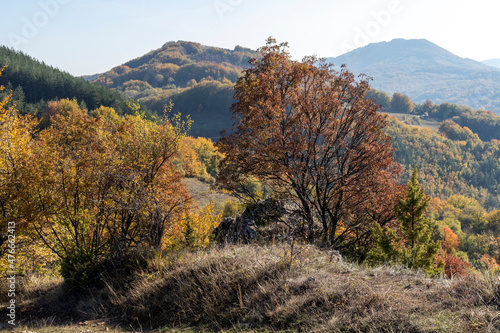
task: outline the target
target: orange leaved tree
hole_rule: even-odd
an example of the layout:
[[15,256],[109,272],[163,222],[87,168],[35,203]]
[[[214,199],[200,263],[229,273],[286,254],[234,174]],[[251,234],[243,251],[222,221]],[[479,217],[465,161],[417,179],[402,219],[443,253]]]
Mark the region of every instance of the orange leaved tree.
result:
[[272,184],[276,193],[293,198],[300,202],[303,218],[309,227],[308,237],[311,241],[314,237],[314,225],[319,224],[325,244],[339,248],[357,243],[368,235],[374,220],[384,224],[394,219],[393,208],[395,201],[394,193],[397,188],[395,181],[396,167],[392,158],[392,148],[390,138],[382,131],[387,124],[386,116],[377,112],[379,107],[365,96],[370,85],[363,77],[358,83],[352,74],[343,67],[340,72],[336,72],[325,62],[314,57],[306,57],[300,62],[291,60],[285,43],[278,45],[271,37],[266,45],[260,49],[263,58],[250,60],[251,66],[238,81],[235,86],[235,103],[232,108],[236,122],[233,134],[223,137],[217,146],[224,156],[220,166],[219,182],[228,187],[235,187],[250,176]]
[[[12,101],[12,92],[8,92],[4,97],[0,98],[0,218],[2,226],[7,225],[7,221],[19,221],[19,212],[16,204],[19,199],[18,193],[21,189],[19,187],[19,179],[21,175],[23,160],[27,159],[31,151],[32,137],[37,123],[36,120],[29,116],[21,116],[15,106],[9,106]],[[0,93],[4,90],[4,86],[0,85]],[[4,68],[0,68],[0,77],[1,75]],[[3,239],[3,234],[0,239]]]
[[[18,205],[24,201],[22,195],[23,191],[22,182],[23,164],[32,153],[32,138],[37,122],[33,117],[20,115],[12,100],[12,92],[3,93],[5,87],[0,84],[0,91],[3,95],[0,99],[0,259],[0,269],[2,273],[6,270],[14,271],[14,266],[20,270],[26,269],[26,262],[34,257],[31,251],[35,247],[30,247],[25,225]],[[4,69],[0,68],[0,77]]]

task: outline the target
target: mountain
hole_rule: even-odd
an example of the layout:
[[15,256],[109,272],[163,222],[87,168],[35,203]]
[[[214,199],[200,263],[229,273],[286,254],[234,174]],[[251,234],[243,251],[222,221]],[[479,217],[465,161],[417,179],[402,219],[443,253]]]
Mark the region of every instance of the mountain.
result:
[[87,81],[91,81],[95,79],[99,76],[103,74],[101,73],[97,73],[99,74],[85,75],[84,75],[80,77]]
[[434,103],[450,102],[464,105],[479,109],[483,108],[500,114],[500,69],[469,59],[462,58],[424,39],[414,39],[410,40],[396,39],[388,42],[373,43],[337,57],[326,59],[337,66],[345,63],[348,69],[357,74],[363,73],[373,78],[371,84],[375,89],[390,93],[399,92],[409,96],[419,104],[431,99]]
[[481,62],[483,63],[490,66],[497,68],[500,68],[500,59],[491,59],[487,60]]
[[94,79],[93,82],[121,91],[126,95],[137,100],[157,113],[162,114],[164,106],[170,99],[174,104],[174,113],[180,112],[184,115],[189,114],[194,121],[189,134],[193,136],[201,136],[218,139],[220,131],[232,128],[232,119],[229,109],[233,102],[233,85],[241,74],[242,70],[249,67],[248,59],[260,56],[257,52],[244,47],[238,46],[231,50],[207,46],[192,42],[179,41],[166,43],[162,47],[114,68]]

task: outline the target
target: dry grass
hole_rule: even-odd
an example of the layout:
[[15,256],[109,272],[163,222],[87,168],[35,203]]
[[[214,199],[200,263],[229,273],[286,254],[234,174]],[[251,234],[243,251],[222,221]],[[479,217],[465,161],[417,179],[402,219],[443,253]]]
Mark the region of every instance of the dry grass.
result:
[[[41,296],[60,285],[63,281],[61,277],[57,275],[45,275],[32,274],[24,276],[17,276],[16,287],[16,300],[22,302],[28,302]],[[10,298],[7,298],[9,286],[6,279],[2,278],[0,281],[0,304],[7,304]]]
[[407,125],[422,128],[428,128],[432,130],[438,130],[441,122],[437,120],[433,119],[420,119],[419,116],[401,113],[393,113],[391,112],[386,114],[395,117],[399,120]]
[[[205,252],[189,252],[170,254],[150,260],[149,268],[135,277],[129,286],[109,283],[106,288],[78,293],[66,290],[60,286],[45,294],[33,292],[25,310],[36,313],[37,307],[45,308],[40,314],[25,318],[25,322],[39,332],[65,331],[76,332],[82,327],[68,324],[89,321],[85,326],[90,332],[105,328],[113,332],[128,330],[143,332],[202,332],[206,331],[249,332],[493,332],[500,330],[500,285],[497,277],[476,275],[462,280],[429,279],[422,274],[399,267],[387,267],[368,268],[344,262],[334,262],[329,254],[311,246],[295,246],[296,252],[291,254],[289,245],[280,244],[264,246],[251,245],[214,248]],[[43,318],[51,318],[44,327]]]
[[224,193],[213,191],[210,184],[201,181],[195,178],[183,178],[182,182],[185,184],[190,195],[193,199],[194,203],[202,207],[207,204],[213,201],[217,205],[221,205],[228,200],[234,200],[236,199],[232,196]]

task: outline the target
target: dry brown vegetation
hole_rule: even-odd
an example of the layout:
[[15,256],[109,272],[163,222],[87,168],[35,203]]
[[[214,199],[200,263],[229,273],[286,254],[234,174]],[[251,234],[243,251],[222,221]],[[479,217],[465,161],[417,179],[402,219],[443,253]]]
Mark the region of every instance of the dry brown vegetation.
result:
[[189,193],[193,200],[194,204],[202,207],[207,204],[213,201],[216,205],[223,206],[224,203],[229,200],[236,200],[236,198],[228,194],[220,192],[212,191],[210,183],[203,182],[196,178],[183,178],[182,181],[186,187]]
[[22,324],[37,332],[85,331],[94,332],[109,330],[117,332],[130,330],[149,332],[187,331],[306,332],[492,332],[500,330],[500,284],[497,277],[477,274],[461,280],[431,279],[420,273],[389,266],[370,268],[336,260],[335,256],[309,245],[296,245],[292,254],[287,243],[263,246],[253,245],[213,248],[207,251],[174,253],[148,259],[147,268],[119,282],[110,278],[104,286],[82,291],[68,290],[59,278],[48,279],[25,277],[21,284],[20,295]]

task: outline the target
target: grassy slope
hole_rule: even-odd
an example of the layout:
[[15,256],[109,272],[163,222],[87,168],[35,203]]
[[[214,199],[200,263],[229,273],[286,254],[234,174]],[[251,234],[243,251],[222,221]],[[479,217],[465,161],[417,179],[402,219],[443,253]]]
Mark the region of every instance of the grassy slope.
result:
[[322,332],[492,332],[500,330],[500,319],[498,308],[500,304],[498,279],[480,277],[454,281],[428,278],[420,274],[395,267],[367,268],[336,260],[328,253],[311,246],[295,246],[292,256],[287,243],[263,246],[251,245],[216,248],[206,251],[171,254],[150,260],[148,268],[133,277],[127,288],[114,286],[113,282],[101,289],[90,289],[80,294],[66,290],[59,280],[25,280],[22,284],[22,317],[28,327],[39,332],[78,332],[82,331],[99,332],[108,329],[115,332],[126,330],[163,332],[180,331],[283,332],[287,331]]
[[181,181],[186,185],[187,189],[195,204],[201,207],[211,202],[221,206],[228,200],[236,200],[236,198],[228,194],[213,191],[210,184],[201,181],[195,178],[185,178]]
[[399,120],[405,124],[411,126],[413,126],[421,128],[428,128],[432,130],[438,130],[440,126],[441,122],[441,121],[433,119],[420,119],[419,116],[406,114],[402,113],[394,113],[390,112],[392,113],[386,113],[390,116],[396,117]]

